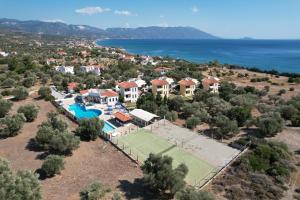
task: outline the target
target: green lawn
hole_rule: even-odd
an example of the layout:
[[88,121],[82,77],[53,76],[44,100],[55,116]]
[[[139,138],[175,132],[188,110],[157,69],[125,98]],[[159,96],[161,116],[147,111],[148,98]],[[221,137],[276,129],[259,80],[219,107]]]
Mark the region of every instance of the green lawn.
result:
[[185,163],[189,170],[186,180],[189,184],[194,185],[195,183],[200,181],[208,175],[212,171],[214,167],[205,161],[198,158],[190,153],[185,151],[185,150],[173,145],[164,139],[144,129],[140,129],[138,132],[132,133],[122,136],[118,138],[118,145],[122,147],[124,145],[126,153],[130,153],[131,151],[131,156],[136,159],[137,155],[140,161],[143,161],[148,158],[149,153],[162,153],[163,155],[167,155],[173,158],[173,166],[175,167],[181,163]]

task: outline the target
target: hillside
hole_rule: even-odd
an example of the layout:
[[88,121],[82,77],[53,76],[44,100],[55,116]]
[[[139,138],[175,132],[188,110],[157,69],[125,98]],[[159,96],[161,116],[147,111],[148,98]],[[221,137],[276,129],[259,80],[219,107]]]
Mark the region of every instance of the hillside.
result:
[[47,22],[35,20],[23,21],[12,19],[5,19],[0,19],[0,30],[3,29],[11,31],[26,32],[26,33],[41,34],[53,35],[66,36],[81,37],[94,38],[120,38],[143,39],[217,39],[217,37],[192,27],[151,27],[129,28],[115,28],[103,29],[89,26],[85,25],[77,25],[67,24],[59,22]]

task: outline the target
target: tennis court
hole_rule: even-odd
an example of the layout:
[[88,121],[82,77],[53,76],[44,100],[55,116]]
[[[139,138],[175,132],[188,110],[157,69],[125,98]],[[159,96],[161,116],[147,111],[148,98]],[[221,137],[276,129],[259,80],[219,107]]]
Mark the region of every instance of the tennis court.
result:
[[197,183],[205,178],[214,170],[214,166],[203,160],[199,158],[179,147],[171,143],[155,134],[152,134],[149,130],[141,129],[136,132],[132,133],[119,137],[117,142],[120,147],[129,155],[135,159],[138,158],[139,161],[143,161],[147,159],[150,153],[158,154],[167,155],[173,158],[173,167],[175,167],[182,163],[186,164],[189,170],[188,174],[186,178],[187,183],[193,185]]

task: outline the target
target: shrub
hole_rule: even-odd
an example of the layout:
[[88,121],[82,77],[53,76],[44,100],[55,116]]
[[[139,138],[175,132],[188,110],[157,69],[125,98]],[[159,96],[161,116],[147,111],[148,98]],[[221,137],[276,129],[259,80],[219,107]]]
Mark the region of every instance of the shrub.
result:
[[104,125],[104,122],[98,118],[93,118],[89,119],[84,119],[79,121],[79,125],[77,129],[76,128],[76,133],[82,138],[88,140],[96,140],[97,137],[102,133],[102,129]]
[[59,172],[64,169],[64,163],[63,158],[62,156],[54,155],[51,155],[47,156],[41,167],[41,170],[45,173],[47,177],[52,177],[56,174],[57,174],[61,173]]
[[179,200],[213,200],[215,199],[212,194],[208,193],[209,192],[198,191],[191,187],[187,187],[187,188],[181,190],[176,194],[176,198]]
[[24,106],[19,107],[18,111],[16,112],[21,113],[23,113],[25,117],[27,122],[31,122],[35,120],[37,116],[38,112],[38,108],[34,105],[33,104],[29,104]]
[[216,129],[216,133],[221,136],[226,138],[231,137],[239,132],[238,126],[236,121],[235,120],[231,120],[227,117],[223,115],[222,115],[215,118],[214,119],[213,125],[217,127]]
[[15,87],[13,86],[17,83],[16,82],[15,80],[11,78],[8,78],[6,79],[0,84],[4,87],[8,88]]
[[290,120],[298,111],[293,105],[283,105],[279,107],[278,110],[278,111],[282,117],[283,118],[286,120]]
[[118,193],[114,193],[112,199],[113,200],[122,200],[122,198],[120,194]]
[[51,139],[49,146],[52,151],[56,153],[61,154],[67,155],[73,153],[71,152],[79,147],[80,140],[79,139],[79,138],[67,132],[62,132],[64,133],[61,133],[54,135]]
[[170,111],[172,112],[167,112],[165,117],[166,117],[167,120],[172,121],[176,121],[178,119],[178,115],[176,111]]
[[40,87],[40,89],[38,91],[38,95],[42,98],[44,99],[50,97],[51,95],[51,89],[48,87]]
[[80,199],[83,200],[98,200],[103,198],[107,192],[110,192],[110,189],[105,188],[102,184],[98,182],[95,182],[91,184],[82,191],[80,193]]
[[19,86],[13,90],[12,93],[15,99],[18,100],[23,100],[27,98],[29,94],[26,88],[22,86]]
[[23,86],[27,88],[28,88],[32,87],[35,83],[36,81],[35,77],[27,77],[29,78],[25,78],[23,81]]
[[173,169],[172,164],[172,158],[168,156],[164,156],[160,155],[150,154],[149,157],[144,163],[141,168],[143,172],[144,176],[143,179],[146,184],[147,185],[152,189],[159,192],[164,192],[168,191],[172,194],[170,195],[175,195],[178,191],[184,187],[185,185],[184,179],[188,172],[188,171],[187,167],[183,164],[179,164],[177,168]]
[[186,126],[191,129],[195,128],[195,127],[201,123],[200,119],[197,117],[194,116],[189,118],[186,120]]
[[7,89],[8,90],[3,90],[1,93],[2,96],[7,96],[11,95],[11,91]]
[[299,127],[300,125],[300,112],[299,112],[291,118],[292,125],[296,127]]
[[26,120],[23,114],[18,114],[11,116],[7,116],[1,119],[0,120],[1,131],[0,134],[5,137],[10,137],[15,136],[20,132],[18,131],[22,128],[25,121]]
[[32,173],[28,171],[20,171],[17,173],[15,173],[10,170],[8,162],[0,158],[0,186],[1,190],[0,195],[0,199],[11,200],[17,199],[36,200],[42,200],[40,185],[38,180],[36,176]]
[[282,131],[284,124],[284,122],[279,113],[275,112],[269,112],[271,113],[266,113],[260,116],[257,121],[257,126],[261,134],[266,137],[267,136],[273,136],[277,133]]
[[9,111],[13,104],[13,103],[9,101],[4,99],[0,99],[0,118],[4,117]]
[[232,120],[236,120],[238,124],[239,128],[240,127],[244,126],[245,122],[249,119],[251,118],[251,112],[250,108],[246,107],[238,106],[240,107],[233,107],[233,108],[229,110],[228,115],[228,117]]

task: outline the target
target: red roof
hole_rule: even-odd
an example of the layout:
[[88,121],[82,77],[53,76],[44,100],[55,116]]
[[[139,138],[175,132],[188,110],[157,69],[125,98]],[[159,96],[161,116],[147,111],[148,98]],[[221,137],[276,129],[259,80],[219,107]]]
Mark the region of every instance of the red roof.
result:
[[77,83],[73,82],[68,84],[68,89],[73,89],[77,87]]
[[82,90],[81,89],[80,94],[85,94],[89,92],[88,90]]
[[202,83],[210,85],[216,83],[220,82],[214,78],[206,78],[202,80]]
[[188,86],[195,85],[195,82],[191,80],[185,79],[181,79],[183,80],[179,81],[180,86],[181,85]]
[[118,93],[115,92],[111,90],[106,90],[101,92],[101,96],[112,97],[118,96]]
[[155,79],[151,81],[151,84],[154,85],[159,86],[166,85],[170,84],[165,80],[157,79]]
[[172,70],[172,68],[166,67],[157,67],[159,68],[155,68],[154,71],[158,72],[165,71]]
[[137,87],[139,86],[134,82],[122,82],[117,85],[120,87],[125,89]]
[[121,121],[123,122],[127,122],[132,120],[132,118],[128,115],[122,112],[117,112],[114,114],[115,118],[116,118]]

